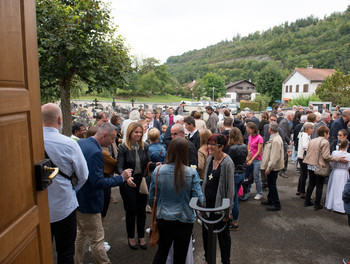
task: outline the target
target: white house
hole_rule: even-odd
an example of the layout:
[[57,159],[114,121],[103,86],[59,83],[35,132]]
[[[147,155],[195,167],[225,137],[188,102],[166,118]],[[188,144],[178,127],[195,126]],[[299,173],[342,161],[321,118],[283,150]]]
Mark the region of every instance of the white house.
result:
[[282,101],[286,102],[292,99],[297,98],[301,96],[307,96],[311,95],[315,93],[317,87],[319,87],[326,78],[336,72],[334,69],[315,69],[314,70],[312,66],[308,66],[308,68],[296,68],[285,80],[282,85]]
[[222,102],[229,103],[233,103],[238,102],[241,100],[254,100],[256,93],[255,86],[252,82],[245,80],[239,80],[241,81],[232,82],[226,85],[227,92],[226,93],[226,97],[221,98]]

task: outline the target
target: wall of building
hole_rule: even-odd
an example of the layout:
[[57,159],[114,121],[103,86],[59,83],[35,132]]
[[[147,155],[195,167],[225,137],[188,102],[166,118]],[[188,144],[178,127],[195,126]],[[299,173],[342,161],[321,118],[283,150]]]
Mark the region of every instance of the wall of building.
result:
[[[282,88],[282,96],[281,100],[283,100],[283,98],[289,98],[293,99],[297,98],[301,96],[308,96],[314,93],[316,89],[320,83],[319,82],[315,83],[310,83],[310,81],[298,72],[295,72],[293,76],[292,75],[286,83],[283,83]],[[304,84],[308,84],[308,92],[303,92],[304,88]],[[296,88],[298,84],[299,86],[299,92],[296,92]],[[288,86],[288,92],[286,92],[286,86]],[[290,86],[292,86],[292,90],[290,93]]]

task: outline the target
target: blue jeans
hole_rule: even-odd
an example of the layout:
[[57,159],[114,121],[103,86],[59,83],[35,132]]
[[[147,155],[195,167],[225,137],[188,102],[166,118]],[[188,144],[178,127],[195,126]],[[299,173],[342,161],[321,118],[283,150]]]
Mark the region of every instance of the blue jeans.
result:
[[232,210],[233,221],[237,221],[238,219],[239,214],[238,197],[238,193],[241,186],[243,182],[245,175],[245,173],[235,173],[234,176],[235,187],[235,191],[233,199],[234,206]]
[[292,155],[291,159],[292,157],[292,162],[293,160],[296,164],[297,162],[297,151],[295,150],[295,146],[293,145]]
[[[253,169],[254,180],[256,184],[256,188],[257,194],[262,194],[262,184],[260,176],[260,170],[261,160],[254,160],[253,163],[252,162],[254,168]],[[250,184],[248,187],[248,193],[250,192],[251,186]]]

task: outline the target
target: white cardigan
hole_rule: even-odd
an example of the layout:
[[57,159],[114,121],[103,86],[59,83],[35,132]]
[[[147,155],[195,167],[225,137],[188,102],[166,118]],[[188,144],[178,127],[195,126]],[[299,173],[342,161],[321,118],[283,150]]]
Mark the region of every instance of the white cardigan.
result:
[[308,145],[311,140],[311,136],[310,136],[306,133],[305,132],[301,132],[300,135],[298,147],[298,154],[297,152],[298,159],[304,159],[304,152],[307,151]]

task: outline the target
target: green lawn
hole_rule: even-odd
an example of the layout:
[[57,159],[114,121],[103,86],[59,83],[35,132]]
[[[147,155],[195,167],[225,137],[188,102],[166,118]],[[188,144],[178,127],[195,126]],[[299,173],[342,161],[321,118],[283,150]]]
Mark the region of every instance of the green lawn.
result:
[[[131,98],[135,100],[135,103],[139,102],[156,103],[168,103],[175,102],[177,103],[181,101],[191,101],[191,99],[178,96],[170,95],[169,96],[163,95],[157,95],[159,96],[143,97],[145,96],[129,97],[121,97],[123,98],[118,97],[117,96],[116,101],[126,101],[130,102]],[[96,98],[100,101],[111,101],[114,99],[107,97],[97,96],[93,95],[89,95],[87,96],[82,96],[78,98],[72,98],[72,100],[76,99],[83,100],[93,100]]]

